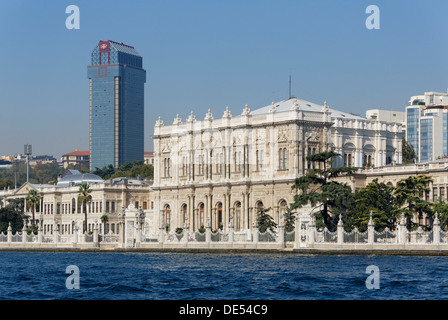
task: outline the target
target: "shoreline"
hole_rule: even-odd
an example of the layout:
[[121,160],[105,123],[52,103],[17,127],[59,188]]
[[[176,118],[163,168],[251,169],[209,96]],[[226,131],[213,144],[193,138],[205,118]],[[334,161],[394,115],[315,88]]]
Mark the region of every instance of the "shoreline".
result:
[[0,252],[61,252],[94,253],[187,253],[196,254],[201,253],[234,254],[264,254],[286,254],[319,255],[389,255],[412,256],[448,256],[448,250],[380,250],[370,249],[360,250],[320,249],[305,248],[297,249],[266,249],[234,248],[225,248],[221,249],[217,248],[78,248],[38,247],[2,247]]

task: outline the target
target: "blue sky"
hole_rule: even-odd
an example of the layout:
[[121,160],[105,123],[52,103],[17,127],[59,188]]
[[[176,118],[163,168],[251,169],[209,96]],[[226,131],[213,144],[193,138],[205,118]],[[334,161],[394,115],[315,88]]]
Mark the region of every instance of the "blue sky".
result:
[[[37,1],[0,0],[1,71],[0,76],[0,155],[23,153],[23,144],[33,144],[33,154],[51,154],[58,158],[63,154],[75,150],[88,150],[89,123],[87,66],[90,61],[90,53],[99,40],[113,40],[134,46],[142,56],[147,75],[145,91],[145,150],[152,150],[153,126],[159,115],[169,125],[178,113],[184,120],[192,109],[198,119],[202,119],[209,108],[216,117],[221,117],[227,105],[235,116],[240,114],[245,103],[253,110],[287,98],[289,77],[292,73],[292,92],[294,96],[320,104],[326,100],[331,108],[364,115],[367,109],[377,108],[403,110],[410,96],[429,91],[446,91],[448,87],[447,40],[448,27],[446,21],[448,2],[444,0],[417,1],[413,0],[327,0],[265,1],[261,0],[119,1],[114,0],[78,1],[47,0]],[[65,8],[72,3],[80,8],[80,30],[67,30]],[[380,8],[380,30],[368,30],[365,26],[367,6],[372,4]]]

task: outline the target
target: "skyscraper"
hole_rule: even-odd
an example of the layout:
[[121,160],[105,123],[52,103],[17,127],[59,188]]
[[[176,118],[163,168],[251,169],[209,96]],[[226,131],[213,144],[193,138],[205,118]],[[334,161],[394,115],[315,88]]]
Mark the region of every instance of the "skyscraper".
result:
[[419,162],[425,162],[448,156],[448,93],[430,92],[425,92],[424,95],[412,96],[410,100],[410,105],[406,107],[406,138],[408,143],[412,145],[414,149]]
[[91,170],[112,164],[115,168],[129,161],[143,160],[144,154],[144,85],[146,81],[146,72],[142,67],[142,58],[136,50],[131,46],[108,40],[110,41],[100,41],[91,53],[91,64],[88,68],[90,99],[90,155],[91,159],[90,166]]

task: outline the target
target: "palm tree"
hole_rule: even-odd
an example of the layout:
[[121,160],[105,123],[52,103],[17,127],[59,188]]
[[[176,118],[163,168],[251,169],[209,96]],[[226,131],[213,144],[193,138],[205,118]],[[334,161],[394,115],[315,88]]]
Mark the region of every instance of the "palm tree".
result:
[[83,230],[84,234],[87,230],[87,202],[90,202],[92,199],[91,193],[92,191],[87,183],[83,183],[79,188],[78,193],[78,202],[81,202],[85,216],[85,218]]
[[103,235],[105,232],[105,228],[106,224],[109,220],[109,219],[108,215],[105,214],[100,217],[102,218],[100,218],[103,224]]
[[26,203],[29,209],[31,209],[32,215],[32,226],[34,229],[35,225],[35,210],[41,199],[41,197],[39,193],[36,190],[32,189],[33,190],[29,190],[28,194],[26,197]]

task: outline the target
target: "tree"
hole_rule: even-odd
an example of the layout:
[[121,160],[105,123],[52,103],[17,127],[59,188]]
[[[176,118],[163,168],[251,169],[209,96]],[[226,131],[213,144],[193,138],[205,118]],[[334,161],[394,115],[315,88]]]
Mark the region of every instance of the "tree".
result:
[[416,214],[419,218],[425,213],[429,215],[432,219],[433,212],[431,208],[431,204],[423,198],[425,194],[430,192],[428,185],[434,181],[430,177],[423,175],[416,176],[409,176],[408,178],[400,180],[397,185],[396,189],[394,193],[399,207],[398,212],[404,214],[407,220],[407,228],[410,230],[419,225],[411,220]]
[[78,193],[78,202],[82,203],[82,207],[85,215],[85,219],[83,229],[84,234],[87,230],[87,203],[91,201],[92,199],[91,193],[92,191],[87,183],[83,183],[79,188]]
[[9,224],[11,224],[13,234],[14,233],[15,233],[22,230],[24,221],[25,218],[23,213],[15,211],[14,208],[10,206],[6,206],[5,208],[1,208],[0,211],[0,232],[2,232],[6,235]]
[[97,168],[92,173],[99,176],[104,180],[116,178],[121,177],[137,177],[148,178],[153,179],[153,171],[154,169],[152,165],[146,165],[143,160],[137,161],[128,162],[124,164],[117,168],[115,168],[111,165],[106,166],[101,169]]
[[289,205],[287,208],[286,206],[284,217],[285,227],[285,231],[290,232],[294,231],[295,227],[295,213],[291,207]]
[[274,219],[268,214],[268,210],[269,212],[271,208],[269,208],[259,207],[257,213],[257,220],[258,228],[259,232],[263,233],[264,232],[268,229],[273,232],[277,225],[274,221]]
[[433,211],[438,213],[439,220],[440,222],[440,226],[442,230],[446,230],[448,226],[448,204],[439,197],[437,201],[433,204]]
[[7,200],[8,201],[8,205],[6,206],[17,212],[23,214],[24,214],[24,203],[22,198],[12,198]]
[[32,218],[31,225],[32,223],[32,228],[35,229],[35,210],[39,204],[41,197],[39,193],[36,190],[32,189],[30,190],[29,190],[28,194],[25,199],[26,199],[26,203],[28,208],[31,210],[32,214]]
[[16,186],[14,186],[14,182],[12,180],[8,179],[0,179],[0,190],[3,189],[12,189]]
[[404,164],[415,163],[415,162],[417,158],[415,151],[412,145],[408,143],[404,137],[402,139],[402,161]]
[[364,232],[367,228],[371,212],[377,231],[381,231],[386,227],[394,231],[397,217],[397,212],[396,199],[394,195],[395,188],[379,182],[376,178],[363,189],[355,192],[347,216],[344,226],[350,228],[357,227],[359,231]]
[[110,179],[115,172],[115,169],[111,163],[110,165],[106,166],[101,169],[97,167],[95,169],[92,173],[99,176],[103,179],[105,180]]
[[291,209],[299,208],[309,203],[315,208],[317,204],[319,209],[316,213],[321,216],[325,225],[330,231],[334,231],[336,228],[338,216],[345,213],[348,207],[352,193],[351,188],[347,185],[334,181],[334,179],[343,176],[349,176],[356,172],[357,168],[345,167],[331,167],[332,159],[341,155],[331,151],[326,151],[306,157],[307,161],[313,161],[318,163],[318,169],[311,169],[303,176],[296,179],[292,189],[299,190],[303,192],[294,196],[294,202]]

